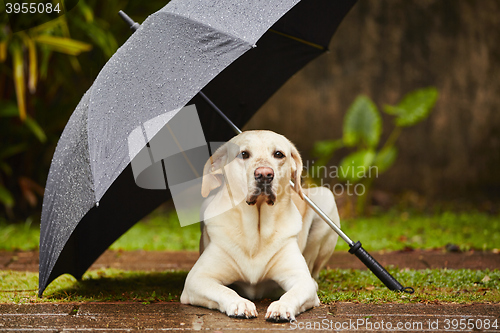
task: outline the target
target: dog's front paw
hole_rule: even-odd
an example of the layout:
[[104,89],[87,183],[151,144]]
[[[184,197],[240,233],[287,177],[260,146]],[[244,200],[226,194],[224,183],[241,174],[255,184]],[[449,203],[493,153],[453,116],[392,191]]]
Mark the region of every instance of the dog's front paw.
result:
[[267,310],[265,317],[267,321],[278,322],[289,322],[295,320],[295,309],[283,301],[279,300],[271,303]]
[[238,318],[256,318],[258,314],[254,303],[243,298],[236,302],[230,303],[226,308],[226,314],[231,317]]

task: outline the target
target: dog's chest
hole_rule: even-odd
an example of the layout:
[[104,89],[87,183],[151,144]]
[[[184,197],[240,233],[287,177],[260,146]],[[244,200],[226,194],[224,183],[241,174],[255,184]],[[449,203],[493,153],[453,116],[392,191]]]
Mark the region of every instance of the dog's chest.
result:
[[290,242],[297,242],[297,236],[301,228],[301,217],[295,206],[278,205],[274,207],[262,206],[260,210],[253,206],[249,206],[245,204],[228,212],[207,224],[207,231],[212,242],[217,246],[223,249],[232,265],[238,273],[240,281],[256,284],[267,279],[268,274],[278,258],[284,255],[283,251]]
[[233,258],[240,276],[241,281],[252,284],[256,284],[268,279],[268,274],[273,264],[273,258],[282,250],[279,248],[262,248],[258,250],[251,256],[243,249],[240,248],[233,252]]
[[276,263],[277,258],[285,255],[284,250],[288,242],[296,242],[296,237],[285,236],[276,232],[273,236],[268,238],[260,237],[253,238],[245,237],[241,234],[236,237],[233,235],[230,242],[224,242],[225,251],[231,259],[239,276],[239,280],[252,284],[255,284],[267,280],[270,271]]

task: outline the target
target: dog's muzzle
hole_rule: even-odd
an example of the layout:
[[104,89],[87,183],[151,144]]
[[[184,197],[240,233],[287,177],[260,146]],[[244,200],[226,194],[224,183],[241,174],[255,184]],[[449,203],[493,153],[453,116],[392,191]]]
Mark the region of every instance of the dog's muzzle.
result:
[[255,183],[256,187],[254,192],[247,201],[247,204],[252,205],[256,203],[257,199],[261,194],[267,197],[266,203],[270,205],[274,205],[274,201],[277,199],[272,189],[272,182],[274,178],[274,170],[269,167],[260,167],[255,170],[254,175]]

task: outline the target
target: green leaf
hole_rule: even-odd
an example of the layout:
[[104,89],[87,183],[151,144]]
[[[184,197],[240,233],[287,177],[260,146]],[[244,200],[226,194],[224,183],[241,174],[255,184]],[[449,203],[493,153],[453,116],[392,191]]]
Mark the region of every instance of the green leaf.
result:
[[71,55],[77,55],[83,52],[88,51],[92,49],[92,45],[85,43],[69,38],[50,36],[52,35],[40,35],[33,38],[37,43],[45,45],[51,49],[55,51]]
[[11,208],[13,207],[15,202],[13,197],[12,195],[4,186],[0,185],[0,202],[5,206],[9,208]]
[[64,17],[61,16],[57,18],[49,21],[37,26],[30,29],[29,28],[29,33],[31,36],[35,36],[41,34],[51,33],[54,31],[58,30],[63,23],[64,25]]
[[41,59],[39,67],[39,71],[40,77],[41,79],[45,79],[47,76],[49,63],[52,52],[48,47],[41,47],[40,49],[41,55]]
[[328,162],[333,156],[336,150],[344,146],[342,139],[336,140],[330,140],[318,141],[314,143],[313,151],[312,152],[313,156],[318,157],[316,164],[318,166],[325,166]]
[[111,57],[116,51],[118,47],[118,45],[113,35],[109,30],[104,27],[105,25],[101,20],[97,20],[92,23],[87,23],[83,21],[75,21],[74,24],[80,27],[84,32],[85,30],[89,39],[104,52],[107,57]]
[[5,40],[0,42],[0,63],[4,62],[6,60],[7,56],[7,46],[8,48],[7,40]]
[[19,112],[17,107],[16,104],[10,101],[0,101],[0,117],[14,117],[19,115]]
[[24,121],[26,118],[25,85],[24,78],[24,63],[22,45],[14,43],[11,50],[12,52],[13,63],[14,73],[14,82],[17,100],[20,120]]
[[20,34],[28,50],[29,58],[29,62],[28,66],[29,70],[28,77],[28,87],[31,94],[35,93],[37,84],[38,76],[37,54],[35,44],[33,40],[25,33],[21,32]]
[[375,158],[375,153],[373,149],[367,149],[355,152],[345,157],[340,163],[340,169],[338,175],[341,180],[346,180],[355,183],[369,176],[370,172],[370,165],[371,167]]
[[397,106],[385,106],[384,111],[389,114],[394,115],[397,117],[395,122],[397,126],[405,127],[414,125],[427,118],[430,112],[436,103],[438,96],[438,90],[434,87],[427,87],[429,88],[420,89],[407,94]]
[[378,173],[382,173],[384,172],[392,166],[396,159],[397,155],[397,151],[396,147],[392,146],[391,146],[381,150],[376,156],[374,162],[374,166],[377,167],[377,171]]
[[40,142],[44,143],[47,139],[47,138],[44,131],[43,130],[33,118],[29,117],[27,117],[25,121],[25,123],[32,132],[38,139]]
[[397,108],[399,107],[388,105],[384,105],[384,112],[390,115],[398,116],[399,115],[404,112],[404,110]]
[[0,170],[4,172],[7,176],[11,176],[12,174],[12,168],[7,163],[3,162],[0,159]]
[[0,161],[23,152],[28,148],[28,144],[26,143],[19,143],[21,144],[14,145],[10,145],[6,147],[0,151]]
[[365,96],[358,96],[348,110],[344,119],[343,138],[344,143],[348,146],[353,146],[360,145],[366,147],[372,148],[376,147],[379,142],[382,126],[382,121],[378,110],[372,100]]
[[93,22],[94,20],[94,14],[91,8],[82,0],[80,0],[78,4],[78,7],[81,12],[83,15],[87,23],[88,22]]

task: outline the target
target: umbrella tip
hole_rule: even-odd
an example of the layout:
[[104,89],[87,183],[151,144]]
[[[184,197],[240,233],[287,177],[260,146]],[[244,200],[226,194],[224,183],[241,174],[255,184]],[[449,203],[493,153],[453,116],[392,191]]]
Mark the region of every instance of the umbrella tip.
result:
[[133,21],[126,13],[121,10],[118,13],[121,18],[129,25],[131,30],[134,31],[135,31],[139,28],[140,24],[136,22]]
[[95,205],[98,209],[99,206],[99,201],[97,201]]

